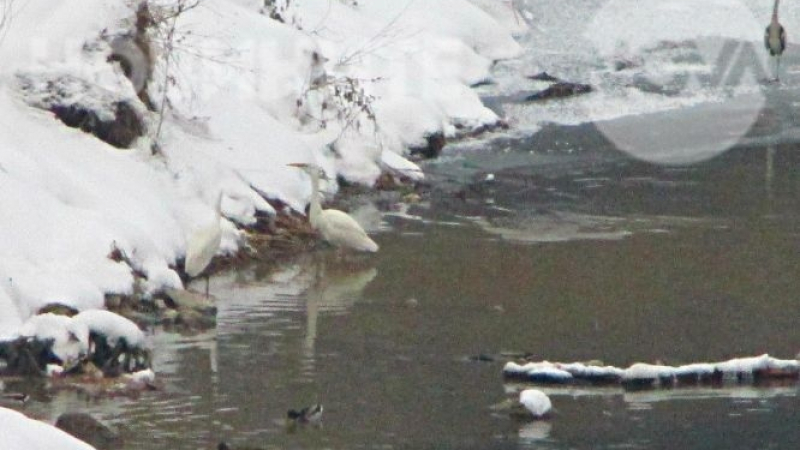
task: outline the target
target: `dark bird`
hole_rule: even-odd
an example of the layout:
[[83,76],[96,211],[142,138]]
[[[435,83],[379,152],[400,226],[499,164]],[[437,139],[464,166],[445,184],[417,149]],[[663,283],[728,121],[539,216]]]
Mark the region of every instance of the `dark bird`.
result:
[[779,22],[778,14],[779,4],[779,0],[775,0],[771,22],[766,28],[764,38],[764,44],[770,55],[776,58],[776,64],[775,81],[779,81],[780,61],[781,56],[786,47],[786,33],[784,28]]
[[287,418],[292,422],[306,424],[318,424],[321,420],[323,409],[322,404],[317,404],[303,408],[299,410],[290,409],[287,413]]

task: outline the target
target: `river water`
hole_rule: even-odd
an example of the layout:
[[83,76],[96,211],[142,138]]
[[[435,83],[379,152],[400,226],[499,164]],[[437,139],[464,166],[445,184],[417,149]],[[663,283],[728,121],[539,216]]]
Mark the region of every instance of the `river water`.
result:
[[[33,416],[52,421],[63,411],[82,410],[119,429],[126,442],[123,450],[213,450],[221,439],[238,446],[283,449],[731,449],[800,449],[800,388],[796,383],[779,386],[730,385],[716,389],[685,389],[626,392],[619,388],[548,388],[556,411],[548,422],[523,421],[491,408],[520,387],[504,383],[500,370],[514,354],[529,354],[536,359],[571,361],[596,359],[623,367],[638,361],[678,364],[768,353],[790,359],[800,351],[800,276],[800,187],[792,55],[787,55],[787,80],[782,87],[755,85],[763,98],[752,124],[731,134],[740,143],[705,153],[682,140],[682,124],[701,123],[723,137],[738,122],[722,120],[741,109],[728,98],[698,103],[692,97],[708,88],[660,97],[620,94],[625,79],[584,99],[534,106],[518,104],[521,76],[510,82],[508,76],[529,63],[525,73],[555,69],[577,81],[610,80],[613,74],[584,46],[572,52],[551,51],[553,30],[592,19],[584,16],[610,2],[564,2],[578,14],[559,14],[555,7],[534,27],[529,55],[496,69],[502,83],[482,89],[488,103],[506,114],[516,127],[509,132],[449,147],[441,158],[424,166],[431,186],[418,204],[382,204],[381,212],[367,203],[359,212],[382,248],[377,255],[341,257],[325,246],[274,265],[243,267],[211,279],[211,293],[218,298],[218,326],[209,332],[189,337],[154,329],[155,369],[165,388],[133,398],[105,399],[39,386],[24,410]],[[690,148],[702,157],[670,165],[623,147],[614,130],[634,128],[676,149]],[[285,411],[319,402],[325,406],[323,425],[286,429]],[[605,102],[617,105],[627,97],[625,113],[591,115]],[[579,79],[587,67],[596,69],[589,80]]]
[[[84,410],[120,429],[126,440],[125,450],[189,450],[214,448],[219,441],[265,448],[349,449],[358,448],[743,449],[796,448],[800,442],[800,391],[797,384],[766,387],[734,385],[719,389],[687,389],[629,392],[618,389],[548,389],[557,412],[549,422],[520,421],[490,408],[512,394],[517,387],[504,384],[500,370],[511,354],[530,353],[537,359],[569,361],[595,359],[623,367],[637,361],[684,363],[766,353],[789,359],[800,350],[799,253],[798,158],[790,145],[738,148],[708,162],[687,167],[664,167],[636,161],[598,141],[591,146],[590,129],[561,127],[552,131],[552,143],[577,147],[569,138],[582,140],[587,152],[532,152],[522,140],[513,149],[482,152],[453,148],[445,157],[426,166],[435,188],[417,205],[395,205],[382,215],[367,207],[361,210],[381,226],[375,236],[382,249],[375,255],[342,258],[324,246],[278,265],[246,267],[211,279],[211,291],[218,299],[218,327],[207,333],[188,337],[156,330],[151,337],[156,350],[155,369],[166,387],[134,398],[94,399],[72,392],[53,393],[43,388],[25,408],[29,414],[51,420],[65,410]],[[288,430],[283,422],[287,410],[318,402],[326,407],[322,426]]]

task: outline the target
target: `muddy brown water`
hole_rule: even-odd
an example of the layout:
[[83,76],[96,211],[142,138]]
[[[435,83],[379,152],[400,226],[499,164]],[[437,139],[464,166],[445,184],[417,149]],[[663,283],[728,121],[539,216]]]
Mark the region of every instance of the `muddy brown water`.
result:
[[[434,179],[459,179],[458,164],[472,168],[467,177],[433,193],[432,200],[383,214],[384,230],[375,234],[382,250],[375,256],[341,258],[325,248],[298,257],[274,272],[251,266],[212,279],[211,292],[219,298],[218,328],[190,338],[159,331],[150,336],[156,349],[155,368],[166,388],[134,398],[96,399],[73,392],[52,393],[43,385],[24,410],[49,421],[66,410],[83,410],[120,429],[126,440],[124,450],[212,450],[221,439],[240,446],[285,449],[458,449],[526,448],[543,449],[800,449],[800,389],[798,385],[770,386],[733,385],[718,389],[686,389],[628,392],[615,388],[579,389],[549,388],[556,412],[549,422],[518,421],[490,408],[514,392],[500,377],[506,354],[528,352],[541,359],[569,361],[595,359],[622,366],[638,361],[695,362],[767,353],[789,359],[800,351],[800,253],[798,160],[791,146],[778,146],[768,170],[764,147],[740,148],[709,162],[686,168],[656,167],[611,153],[529,155],[527,151],[494,154],[495,161],[514,157],[516,162],[472,171],[479,164],[460,154],[427,167]],[[322,427],[285,428],[285,410],[317,402],[325,405]]]

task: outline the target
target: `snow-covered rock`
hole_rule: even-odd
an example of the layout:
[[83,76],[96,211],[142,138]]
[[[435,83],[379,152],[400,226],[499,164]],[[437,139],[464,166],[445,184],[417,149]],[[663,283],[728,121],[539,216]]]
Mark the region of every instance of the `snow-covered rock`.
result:
[[75,321],[70,317],[49,313],[32,316],[19,330],[19,336],[28,339],[35,339],[43,342],[52,341],[51,351],[60,361],[64,367],[70,368],[87,356],[89,349],[89,329],[85,324]]
[[543,418],[549,413],[552,408],[552,404],[550,398],[542,391],[535,389],[526,389],[521,391],[519,397],[519,402],[536,418]]
[[88,310],[80,313],[73,317],[72,320],[83,326],[87,327],[89,331],[101,334],[105,337],[108,343],[111,347],[115,347],[118,341],[123,339],[129,347],[143,347],[146,345],[144,332],[132,321],[117,314],[104,310]]

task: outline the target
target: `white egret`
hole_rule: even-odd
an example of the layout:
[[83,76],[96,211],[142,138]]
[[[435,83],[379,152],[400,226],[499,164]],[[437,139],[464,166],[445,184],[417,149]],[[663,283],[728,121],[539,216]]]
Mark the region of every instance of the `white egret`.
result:
[[776,67],[775,80],[779,82],[780,60],[781,56],[786,47],[786,35],[784,27],[779,22],[778,16],[779,0],[775,0],[771,22],[766,28],[764,38],[764,44],[770,55],[776,57]]
[[533,416],[534,418],[538,419],[545,418],[553,407],[550,398],[543,392],[536,389],[526,389],[520,392],[519,401]]
[[[187,249],[184,267],[186,274],[193,278],[201,274],[207,267],[219,249],[221,241],[222,231],[220,223],[221,217],[221,205],[223,193],[220,190],[215,206],[215,211],[214,220],[210,223],[198,229],[190,236]],[[208,297],[209,283],[209,277],[206,273],[206,287],[205,292]]]
[[312,185],[312,191],[309,210],[309,221],[312,227],[319,232],[324,239],[337,247],[366,252],[377,252],[379,247],[366,233],[360,225],[350,216],[344,212],[333,209],[322,209],[320,201],[319,182],[325,175],[321,168],[312,164],[294,163],[288,165],[301,169],[309,175]]

